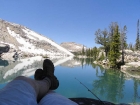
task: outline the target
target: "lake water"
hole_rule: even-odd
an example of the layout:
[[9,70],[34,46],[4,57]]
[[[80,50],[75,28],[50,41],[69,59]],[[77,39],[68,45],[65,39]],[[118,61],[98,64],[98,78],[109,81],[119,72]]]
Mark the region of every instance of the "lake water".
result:
[[[74,59],[70,57],[64,58],[58,58],[54,57],[56,58],[51,58],[55,66],[55,74],[59,80],[60,81],[60,85],[58,89],[55,91],[69,98],[74,97],[81,97],[94,98],[96,99],[85,87],[76,80],[77,79],[80,81],[87,87],[102,100],[107,101],[109,101],[115,103],[131,103],[135,104],[136,103],[140,103],[140,80],[139,78],[135,78],[125,74],[117,70],[110,70],[104,69],[100,66],[93,64],[93,59]],[[32,57],[34,58],[30,58],[18,60],[13,62],[13,61],[0,60],[0,88],[2,88],[9,82],[16,77],[20,75],[26,76],[32,78],[33,78],[34,73],[37,68],[42,68],[42,66],[43,58],[39,57]]]

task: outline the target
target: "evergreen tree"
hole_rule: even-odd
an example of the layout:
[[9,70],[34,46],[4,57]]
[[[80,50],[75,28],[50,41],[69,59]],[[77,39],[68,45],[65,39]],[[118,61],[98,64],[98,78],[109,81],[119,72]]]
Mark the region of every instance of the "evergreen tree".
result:
[[111,42],[115,29],[118,24],[116,22],[112,22],[109,26],[109,44]]
[[89,56],[89,49],[86,49],[86,56]]
[[90,57],[91,52],[90,51],[90,47],[88,50],[88,56]]
[[91,48],[90,52],[90,56],[93,57],[94,56],[93,52],[93,48]]
[[128,49],[134,51],[134,47],[132,43],[131,42],[128,46]]
[[121,31],[120,36],[121,45],[122,55],[122,64],[126,63],[124,61],[124,49],[126,48],[127,44],[126,39],[128,38],[126,37],[127,27],[125,25]]
[[110,53],[109,57],[110,65],[112,68],[116,68],[117,66],[116,67],[117,63],[117,60],[120,56],[120,51],[119,53],[120,47],[120,38],[119,27],[120,26],[116,25],[113,35],[111,39],[110,48]]
[[85,54],[84,44],[82,50],[82,55],[86,55]]
[[93,56],[94,60],[96,60],[98,55],[98,51],[97,47],[94,47],[93,50]]
[[135,49],[138,50],[140,49],[140,45],[139,32],[139,21],[138,19],[137,26],[137,36],[136,40]]

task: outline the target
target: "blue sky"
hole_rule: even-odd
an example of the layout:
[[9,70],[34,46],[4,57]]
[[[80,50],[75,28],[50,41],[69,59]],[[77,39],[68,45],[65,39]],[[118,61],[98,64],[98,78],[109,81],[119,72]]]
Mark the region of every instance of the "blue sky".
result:
[[108,29],[109,24],[112,22],[118,22],[118,23],[122,28],[125,24],[126,25],[128,30],[127,35],[127,41],[128,43],[132,42],[134,44],[136,39],[137,29],[137,22],[139,18],[140,20],[140,0],[0,0],[0,18],[8,21],[23,25],[34,31],[43,35],[46,36],[54,41],[59,44],[62,42],[75,42],[81,44],[83,44],[88,47],[100,46],[95,43],[95,31],[100,28],[102,31],[106,28]]

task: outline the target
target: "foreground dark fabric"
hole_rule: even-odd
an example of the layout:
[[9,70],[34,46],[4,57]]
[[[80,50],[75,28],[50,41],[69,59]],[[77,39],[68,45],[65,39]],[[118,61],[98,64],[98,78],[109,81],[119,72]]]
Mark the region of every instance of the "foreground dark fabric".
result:
[[79,105],[131,105],[129,104],[123,104],[125,103],[119,104],[115,104],[110,102],[104,101],[100,101],[95,99],[89,98],[68,98],[71,100],[75,102]]

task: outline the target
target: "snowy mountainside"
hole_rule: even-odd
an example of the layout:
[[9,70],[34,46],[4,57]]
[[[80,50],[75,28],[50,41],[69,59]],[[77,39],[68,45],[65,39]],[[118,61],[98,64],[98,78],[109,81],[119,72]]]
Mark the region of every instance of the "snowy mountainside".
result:
[[19,25],[14,23],[6,22],[8,21],[2,20],[0,18],[0,43],[4,43],[9,45],[10,47],[10,51],[15,51],[19,53],[25,54],[36,55],[49,55],[47,56],[56,55],[60,56],[67,55],[72,55],[73,57],[73,54],[64,48],[54,42],[48,38],[31,30],[24,26]]

